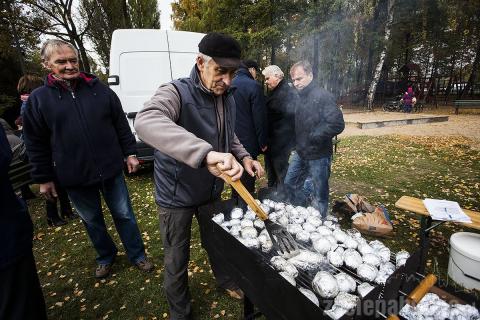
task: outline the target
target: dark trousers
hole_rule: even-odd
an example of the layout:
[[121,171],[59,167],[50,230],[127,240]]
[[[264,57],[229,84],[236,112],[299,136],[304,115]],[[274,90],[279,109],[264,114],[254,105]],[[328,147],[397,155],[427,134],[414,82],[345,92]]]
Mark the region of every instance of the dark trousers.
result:
[[268,182],[268,188],[282,186],[284,183],[285,177],[287,173],[289,164],[288,162],[290,155],[290,151],[285,151],[285,152],[278,154],[273,155],[268,152],[265,156],[265,164],[267,172]]
[[[191,299],[188,286],[188,266],[190,250],[191,227],[193,216],[196,216],[198,223],[199,221],[201,236],[204,231],[197,207],[181,208],[168,208],[158,207],[160,231],[164,250],[164,263],[165,267],[164,276],[164,288],[169,306],[171,320],[182,319],[192,319]],[[227,289],[235,288],[235,285],[221,265],[209,255],[210,264],[218,286]],[[209,248],[202,242],[208,254]]]
[[45,303],[37,273],[34,257],[32,252],[31,252],[5,268],[0,270],[0,319],[17,320],[22,320],[26,319],[33,320],[40,320],[47,319]]

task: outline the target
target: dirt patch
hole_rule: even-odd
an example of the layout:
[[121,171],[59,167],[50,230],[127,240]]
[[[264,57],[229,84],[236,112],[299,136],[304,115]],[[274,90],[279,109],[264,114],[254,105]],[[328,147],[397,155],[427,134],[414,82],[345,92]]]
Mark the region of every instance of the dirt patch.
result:
[[[470,139],[472,148],[480,149],[480,114],[463,114],[455,115],[448,112],[440,112],[416,114],[411,114],[378,111],[374,112],[350,113],[345,113],[344,117],[347,124],[345,130],[339,137],[362,135],[367,135],[374,136],[394,134],[412,136],[462,136]],[[355,126],[355,122],[385,121],[390,120],[401,120],[410,117],[424,117],[431,115],[445,115],[449,116],[449,120],[445,122],[406,125],[368,129],[360,129]]]

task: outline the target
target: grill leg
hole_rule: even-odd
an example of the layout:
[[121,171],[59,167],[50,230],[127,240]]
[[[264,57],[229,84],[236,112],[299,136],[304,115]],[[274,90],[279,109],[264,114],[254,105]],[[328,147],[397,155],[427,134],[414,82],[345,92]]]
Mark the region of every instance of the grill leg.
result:
[[254,305],[253,304],[247,296],[248,295],[244,295],[243,306],[243,308],[244,320],[254,320],[256,316],[254,309]]
[[420,238],[421,254],[421,258],[418,272],[422,274],[424,274],[426,265],[426,260],[428,252],[429,244],[430,240],[429,238],[429,234],[430,228],[432,224],[432,220],[430,216],[426,217],[422,215],[421,222],[421,231]]

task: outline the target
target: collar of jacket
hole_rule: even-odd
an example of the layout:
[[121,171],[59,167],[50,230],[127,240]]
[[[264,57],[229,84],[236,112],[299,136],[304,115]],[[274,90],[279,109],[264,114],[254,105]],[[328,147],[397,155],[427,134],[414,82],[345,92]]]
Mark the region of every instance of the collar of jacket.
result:
[[[95,75],[83,72],[80,72],[79,77],[75,79],[71,82],[71,85],[74,89],[78,83],[82,82],[92,87],[94,83],[98,81],[98,79]],[[64,81],[58,79],[53,76],[53,73],[49,73],[51,74],[48,74],[45,80],[45,85],[51,87],[64,88],[62,89],[68,90],[68,88],[64,82]]]
[[309,95],[312,90],[314,90],[315,87],[316,89],[316,85],[314,84],[314,80],[312,80],[303,90],[299,91],[299,95],[302,97],[305,97]]
[[249,70],[246,68],[242,66],[240,67],[239,68],[236,73],[236,76],[243,75],[244,75],[252,79],[253,81],[254,79]]
[[[201,81],[199,73],[199,71],[196,64],[195,64],[191,71],[190,75],[190,79],[194,82],[194,85],[204,93],[210,95],[214,96],[213,92],[212,92],[205,87]],[[222,96],[226,96],[232,93],[236,88],[235,86],[231,85],[225,92]]]

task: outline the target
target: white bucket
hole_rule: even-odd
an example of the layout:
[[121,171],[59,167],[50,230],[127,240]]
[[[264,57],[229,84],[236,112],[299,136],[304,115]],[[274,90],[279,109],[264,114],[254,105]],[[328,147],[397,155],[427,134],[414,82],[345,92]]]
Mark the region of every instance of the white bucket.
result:
[[450,239],[450,253],[448,269],[448,275],[457,283],[468,289],[475,289],[480,290],[480,234],[465,232],[459,232],[452,235]]

